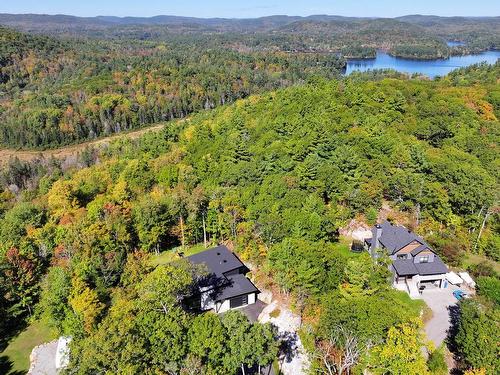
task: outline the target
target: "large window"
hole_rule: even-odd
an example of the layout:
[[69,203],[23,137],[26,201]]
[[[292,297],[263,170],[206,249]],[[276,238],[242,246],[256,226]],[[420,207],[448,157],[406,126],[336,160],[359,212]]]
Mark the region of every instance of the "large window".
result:
[[230,306],[231,308],[235,308],[241,306],[247,305],[248,303],[248,295],[244,295],[236,297],[230,299]]
[[407,255],[405,254],[399,254],[397,255],[397,259],[403,260],[401,259],[407,259]]
[[419,262],[422,263],[428,263],[429,261],[429,257],[427,254],[426,256],[422,256],[419,258]]

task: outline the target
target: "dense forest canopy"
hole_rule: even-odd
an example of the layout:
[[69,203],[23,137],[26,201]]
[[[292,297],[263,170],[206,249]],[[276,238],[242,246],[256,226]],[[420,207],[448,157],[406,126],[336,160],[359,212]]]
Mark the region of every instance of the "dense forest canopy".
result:
[[[70,36],[86,36],[94,38],[157,40],[169,39],[173,36],[207,36],[209,41],[232,48],[260,50],[269,49],[285,51],[318,52],[341,52],[350,57],[369,57],[374,55],[376,49],[388,50],[392,55],[414,58],[435,58],[446,57],[452,54],[463,54],[499,47],[499,17],[466,18],[462,17],[406,16],[392,19],[382,18],[360,18],[320,15],[305,17],[273,16],[254,19],[205,19],[169,16],[158,16],[149,18],[131,17],[104,17],[84,18],[61,15],[52,16],[42,15],[20,15],[0,14],[0,24],[16,27],[22,30]],[[460,41],[465,43],[461,46],[447,47],[446,41]]]
[[[203,227],[210,243],[230,243],[242,258],[259,267],[255,276],[290,296],[305,322],[302,337],[313,359],[312,368],[325,369],[320,357],[331,347],[343,353],[346,337],[356,337],[360,355],[350,367],[369,368],[375,373],[385,373],[380,369],[404,367],[405,373],[428,374],[428,366],[421,356],[420,305],[390,287],[385,263],[374,263],[367,254],[355,255],[339,242],[339,228],[355,217],[373,224],[382,206],[390,212],[390,219],[403,223],[423,236],[450,265],[461,265],[465,254],[474,251],[494,261],[500,261],[498,196],[499,188],[499,90],[500,64],[469,67],[436,81],[357,74],[341,80],[311,79],[308,84],[260,94],[165,125],[163,132],[149,134],[138,140],[119,140],[102,149],[87,149],[75,163],[45,160],[26,165],[13,159],[2,173],[0,203],[1,314],[19,319],[31,314],[41,314],[59,333],[73,336],[71,370],[75,373],[106,371],[116,373],[166,370],[235,373],[238,368],[270,364],[277,349],[271,327],[250,324],[238,314],[220,319],[214,315],[192,316],[181,309],[178,302],[197,273],[183,264],[168,264],[154,268],[154,254],[182,244],[189,246],[203,242]],[[498,358],[491,347],[498,337],[497,273],[486,265],[470,270],[481,277],[478,300],[464,302],[465,313],[457,328],[456,346],[468,368],[498,369]],[[161,296],[171,308],[161,314],[156,304]],[[400,364],[395,352],[415,359]],[[100,97],[90,104],[100,106],[112,99]],[[228,335],[234,326],[242,326],[241,335]],[[257,348],[256,354],[239,350],[247,345]]]
[[[188,115],[251,95],[307,82],[315,77],[330,78],[339,77],[345,66],[345,57],[374,57],[377,49],[383,49],[396,56],[427,59],[480,51],[498,46],[499,18],[476,18],[472,19],[407,16],[395,19],[348,18],[333,16],[290,17],[278,16],[250,20],[201,19],[166,16],[147,18],[123,18],[109,17],[81,18],[68,16],[16,15],[0,14],[0,23],[21,29],[49,34],[53,36],[27,34],[0,26],[0,144],[10,147],[40,149],[61,146]],[[461,40],[463,45],[449,47],[446,40]]]
[[42,36],[31,36],[0,27],[1,46],[0,101],[0,143],[13,147],[37,148],[50,147],[72,143],[175,118],[183,117],[193,112],[211,108],[254,94],[305,82],[315,76],[330,78],[338,76],[345,63],[343,59],[333,55],[273,52],[239,52],[218,47],[206,47],[202,38],[189,41],[176,40],[171,43],[149,42],[118,42],[70,40],[61,41]]
[[[499,47],[500,18],[409,16],[392,19],[327,16],[294,17],[276,16],[255,19],[202,19],[166,16],[143,18],[49,16],[0,14],[0,53],[0,147],[32,149],[53,148],[154,124],[161,129],[136,139],[123,137],[60,159],[2,160],[0,174],[0,337],[7,338],[30,321],[40,320],[59,335],[72,336],[69,373],[221,374],[258,373],[288,350],[274,326],[252,322],[236,311],[224,315],[192,313],[184,304],[194,285],[207,272],[180,259],[177,253],[225,243],[252,267],[252,280],[283,298],[302,323],[299,333],[314,373],[360,374],[367,368],[372,374],[441,374],[446,367],[442,350],[428,345],[422,333],[423,304],[392,288],[385,256],[374,262],[367,253],[351,252],[341,230],[353,220],[372,225],[383,218],[404,225],[423,237],[448,265],[465,268],[477,279],[477,296],[460,303],[461,313],[448,337],[462,369],[474,374],[497,373],[498,359],[500,228],[499,190],[500,172],[500,62],[472,66],[432,80],[385,70],[341,76],[348,57],[370,58],[381,48],[394,56],[428,59],[481,51]],[[465,264],[469,255],[484,261]]]
[[[397,56],[426,59],[479,51],[498,46],[499,18],[460,19],[448,18],[404,17],[397,19],[361,19],[330,16],[292,17],[271,17],[257,20],[191,19],[163,16],[149,19],[129,18],[82,18],[67,16],[13,15],[2,14],[0,24],[7,24],[22,29],[47,33],[53,36],[27,34],[0,26],[0,144],[8,147],[40,149],[75,143],[176,118],[231,102],[247,96],[311,81],[319,77],[329,79],[340,76],[345,66],[345,57],[373,57],[378,49],[384,49]],[[446,40],[462,40],[464,45],[447,47]]]

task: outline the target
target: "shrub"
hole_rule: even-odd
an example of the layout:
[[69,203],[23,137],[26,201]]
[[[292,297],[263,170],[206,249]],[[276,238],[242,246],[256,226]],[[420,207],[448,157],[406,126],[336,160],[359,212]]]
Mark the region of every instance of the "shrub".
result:
[[471,265],[468,267],[468,271],[475,277],[484,276],[496,276],[496,273],[491,262],[485,261],[479,262],[481,263]]
[[492,301],[497,304],[500,304],[500,279],[493,277],[486,276],[482,276],[477,279],[478,294],[484,296]]
[[428,367],[432,374],[439,375],[446,375],[448,372],[448,368],[446,363],[445,360],[444,352],[442,348],[438,348],[431,353],[427,362]]
[[273,318],[277,318],[280,314],[280,310],[279,308],[275,308],[270,314],[270,317]]

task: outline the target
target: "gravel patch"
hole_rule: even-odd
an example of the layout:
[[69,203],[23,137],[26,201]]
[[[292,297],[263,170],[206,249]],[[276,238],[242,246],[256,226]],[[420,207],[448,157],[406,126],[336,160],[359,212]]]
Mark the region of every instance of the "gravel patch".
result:
[[[290,310],[274,301],[266,307],[259,316],[258,321],[262,323],[269,322],[276,326],[279,334],[279,338],[283,341],[284,352],[281,356],[280,361],[280,366],[281,370],[284,375],[299,375],[306,374],[309,367],[309,359],[305,350],[297,333],[301,323],[300,317],[292,313]],[[277,317],[271,317],[270,314],[278,308],[280,312]]]
[[57,349],[58,339],[53,341],[37,346],[32,350],[30,357],[30,368],[27,375],[57,375],[57,371],[55,365],[55,360]]

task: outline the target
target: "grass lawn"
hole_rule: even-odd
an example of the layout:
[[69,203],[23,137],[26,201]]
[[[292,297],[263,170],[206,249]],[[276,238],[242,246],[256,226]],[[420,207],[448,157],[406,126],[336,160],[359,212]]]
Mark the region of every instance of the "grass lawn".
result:
[[351,245],[352,239],[348,237],[340,236],[339,238],[339,242],[334,244],[334,249],[342,254],[348,258],[356,258],[356,257],[365,252],[355,252],[351,251]]
[[482,262],[486,262],[491,265],[497,273],[500,273],[500,263],[492,260],[482,255],[474,254],[467,254],[467,255],[463,262],[464,267],[466,267],[469,265],[473,265],[478,264]]
[[191,247],[187,247],[183,250],[180,246],[163,252],[158,255],[151,256],[151,263],[154,265],[164,265],[169,263],[175,260],[181,259],[178,254],[178,252],[184,253],[184,257],[196,254],[205,250],[208,250],[202,244],[198,244]]
[[51,341],[57,337],[46,324],[36,320],[17,336],[12,339],[4,351],[0,355],[2,362],[8,361],[12,366],[7,374],[12,373],[26,373],[29,368],[29,359],[31,352],[34,347],[43,343]]

